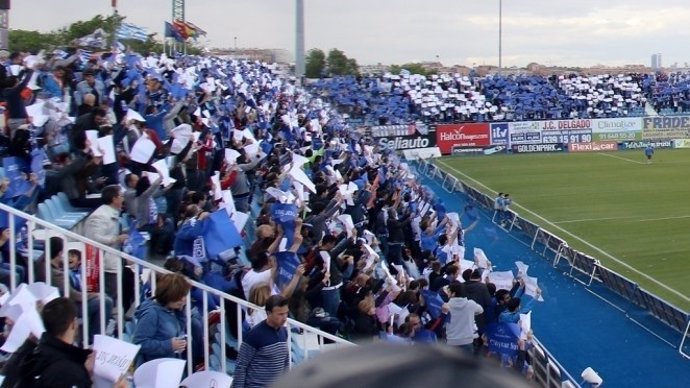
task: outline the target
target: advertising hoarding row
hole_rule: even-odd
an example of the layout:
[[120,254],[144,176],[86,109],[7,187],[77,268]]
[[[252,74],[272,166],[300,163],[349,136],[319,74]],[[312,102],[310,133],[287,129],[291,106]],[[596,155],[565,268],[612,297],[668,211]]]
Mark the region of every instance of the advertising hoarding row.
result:
[[[661,117],[592,119],[552,120],[494,123],[440,124],[435,127],[437,144],[442,154],[463,153],[463,149],[468,149],[469,153],[480,148],[484,149],[495,146],[503,146],[514,152],[544,152],[540,150],[556,151],[560,149],[576,152],[586,151],[590,148],[594,150],[613,150],[613,143],[620,143],[620,148],[637,148],[640,144],[657,143],[663,147],[681,145],[680,139],[690,139],[690,116],[667,116]],[[515,147],[519,145],[548,145],[543,147]],[[568,144],[577,144],[571,148]],[[676,140],[675,145],[669,141]]]
[[664,116],[659,117],[595,119],[549,120],[514,122],[488,123],[439,124],[429,127],[420,123],[371,127],[371,133],[376,144],[383,148],[398,150],[407,150],[432,147],[438,147],[442,154],[460,154],[508,152],[549,152],[568,151],[572,152],[605,151],[642,148],[649,144],[661,148],[670,147],[685,148],[690,147],[690,133],[690,116]]

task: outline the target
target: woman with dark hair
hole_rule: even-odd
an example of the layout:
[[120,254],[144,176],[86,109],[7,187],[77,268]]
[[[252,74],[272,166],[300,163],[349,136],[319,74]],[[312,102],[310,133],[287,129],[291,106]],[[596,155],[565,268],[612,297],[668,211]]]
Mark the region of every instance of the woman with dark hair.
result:
[[147,225],[153,225],[157,224],[158,212],[153,196],[159,188],[163,178],[159,176],[152,183],[147,175],[143,175],[138,181],[135,188],[135,207],[136,211],[135,216],[137,229],[141,231],[146,229]]
[[[176,273],[171,274],[164,274],[157,277],[156,288],[153,298],[146,300],[140,305],[135,314],[136,322],[133,338],[133,342],[141,346],[137,359],[137,366],[148,361],[160,358],[184,358],[183,354],[187,349],[186,316],[184,310],[191,286],[183,274]],[[203,345],[200,333],[194,332],[195,326],[193,322],[193,345]],[[193,320],[199,318],[192,315]]]
[[148,177],[145,175],[138,180],[135,189],[135,210],[136,226],[137,230],[142,231],[149,232],[151,236],[151,247],[153,251],[159,254],[167,254],[172,250],[174,234],[174,226],[170,220],[165,217],[165,213],[159,212],[156,202],[153,198],[160,187],[162,180],[160,175],[151,183]]

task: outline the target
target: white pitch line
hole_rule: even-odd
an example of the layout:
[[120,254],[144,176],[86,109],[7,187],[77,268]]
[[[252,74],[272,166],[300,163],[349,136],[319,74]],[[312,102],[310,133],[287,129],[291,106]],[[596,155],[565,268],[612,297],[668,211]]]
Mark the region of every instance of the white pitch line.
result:
[[608,157],[620,160],[637,164],[647,164],[642,162],[633,160],[628,158],[617,156],[615,155],[598,152],[597,154],[599,155]]
[[681,219],[690,218],[690,215],[687,215],[683,216],[678,216],[670,217],[656,218],[642,219],[635,221],[638,222],[659,221],[666,220]]
[[[602,254],[620,265],[641,276],[679,297],[683,300],[690,302],[690,298],[676,290],[662,283],[645,273],[616,258],[612,255],[578,236],[577,236],[553,223],[540,215],[522,206],[513,201],[512,204],[522,209],[528,213],[541,220],[545,223],[552,226],[556,229],[561,231]],[[449,169],[454,171],[465,178],[474,182],[478,185],[488,190],[493,193],[498,193],[494,190],[482,183],[451,166],[442,160],[436,159],[437,162],[444,165]]]
[[581,222],[600,221],[614,220],[633,219],[640,218],[638,217],[633,217],[627,216],[629,217],[616,217],[600,218],[578,219],[573,220],[555,221],[551,222],[554,224],[579,223],[577,222]]

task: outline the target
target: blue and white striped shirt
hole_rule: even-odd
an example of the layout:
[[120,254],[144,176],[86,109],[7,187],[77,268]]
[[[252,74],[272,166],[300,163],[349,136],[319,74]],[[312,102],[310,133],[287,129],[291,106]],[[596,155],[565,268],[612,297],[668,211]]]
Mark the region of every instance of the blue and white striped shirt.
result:
[[268,325],[265,320],[252,328],[241,345],[235,372],[233,376],[233,388],[256,388],[268,386],[289,369],[289,357],[286,328],[282,327],[277,330]]

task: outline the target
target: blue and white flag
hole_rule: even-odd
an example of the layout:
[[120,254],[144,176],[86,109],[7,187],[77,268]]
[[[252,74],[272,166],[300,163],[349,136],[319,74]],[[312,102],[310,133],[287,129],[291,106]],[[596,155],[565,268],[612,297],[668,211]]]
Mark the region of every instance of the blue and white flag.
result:
[[31,165],[31,172],[37,175],[37,180],[38,184],[42,187],[45,185],[46,173],[44,166],[47,160],[46,152],[42,149],[37,148],[32,151],[31,158],[32,156]]
[[9,187],[5,194],[9,198],[17,197],[26,193],[32,188],[32,184],[27,179],[25,172],[27,169],[25,163],[21,158],[13,157],[5,157],[3,160],[3,167],[5,172],[5,176],[9,181]]
[[287,203],[274,203],[272,207],[272,217],[275,222],[281,226],[283,230],[283,234],[287,239],[286,249],[291,246],[294,239],[295,227],[295,221],[298,216],[298,209],[295,204]]
[[118,28],[115,33],[116,39],[127,39],[136,40],[144,42],[148,40],[148,34],[145,28],[129,23],[122,23]]
[[502,359],[508,358],[511,359],[517,356],[519,348],[518,345],[518,341],[520,337],[520,328],[518,324],[514,323],[497,323],[497,324],[488,325],[486,333],[489,341],[488,346],[490,352],[494,352],[501,355]]
[[275,253],[277,268],[278,272],[276,281],[279,288],[282,289],[290,283],[296,272],[297,268],[301,263],[299,258],[296,253],[288,251],[281,252]]
[[426,303],[427,309],[429,313],[434,319],[438,318],[441,314],[442,310],[442,306],[444,302],[440,295],[436,292],[428,290],[422,290],[422,295]]
[[235,226],[232,220],[225,209],[220,209],[212,214],[206,221],[208,224],[203,235],[208,260],[214,260],[222,253],[233,248],[238,247],[242,244],[242,239]]
[[141,232],[137,230],[135,221],[131,220],[129,223],[129,232],[128,239],[126,243],[124,248],[125,252],[130,254],[135,257],[143,260],[147,260],[147,243],[150,238],[149,234],[146,232]]

